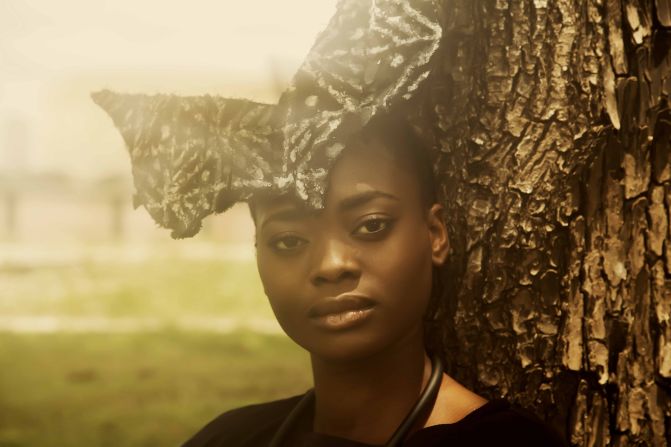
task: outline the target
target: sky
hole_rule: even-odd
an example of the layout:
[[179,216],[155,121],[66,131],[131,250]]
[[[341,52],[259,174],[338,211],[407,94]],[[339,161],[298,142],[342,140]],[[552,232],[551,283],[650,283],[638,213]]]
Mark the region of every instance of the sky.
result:
[[155,0],[0,0],[0,172],[56,172],[75,178],[92,179],[117,175],[129,175],[130,165],[121,139],[109,118],[89,99],[90,92],[106,88],[121,92],[170,93],[189,95],[207,94],[246,98],[266,102],[275,102],[321,31],[335,11],[336,0],[197,0],[168,2]]

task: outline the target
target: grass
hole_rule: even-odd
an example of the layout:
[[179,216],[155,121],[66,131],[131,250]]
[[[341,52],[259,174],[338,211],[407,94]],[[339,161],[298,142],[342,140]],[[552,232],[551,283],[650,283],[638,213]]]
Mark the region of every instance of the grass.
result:
[[64,266],[18,270],[0,270],[0,282],[4,291],[0,295],[0,315],[51,315],[76,316],[136,317],[149,316],[165,320],[186,316],[222,316],[274,318],[264,295],[254,261],[229,261],[170,259],[155,258],[143,263],[126,263],[122,262],[101,264],[91,262]]
[[150,333],[104,335],[100,334],[0,335],[0,447],[149,446],[178,446],[198,429],[222,411],[245,404],[279,398],[303,392],[310,386],[310,369],[307,355],[285,337],[241,332],[218,336],[210,334],[165,331]]
[[284,397],[304,392],[311,384],[308,356],[284,336],[239,331],[227,334],[179,331],[170,323],[184,317],[247,318],[273,319],[272,311],[266,301],[253,260],[193,260],[156,257],[140,262],[85,262],[37,267],[7,266],[0,268],[0,317],[47,315],[69,317],[142,318],[149,317],[166,323],[157,331],[130,333],[79,333],[25,334],[0,333],[0,447],[102,447],[177,446],[215,416],[228,409],[246,404]]

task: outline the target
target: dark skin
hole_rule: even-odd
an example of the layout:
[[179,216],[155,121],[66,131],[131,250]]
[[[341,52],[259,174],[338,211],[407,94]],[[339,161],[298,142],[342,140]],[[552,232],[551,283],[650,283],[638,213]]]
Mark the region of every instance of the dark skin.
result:
[[[385,444],[417,400],[430,375],[431,365],[424,348],[423,319],[430,298],[433,267],[443,265],[448,254],[449,242],[440,204],[422,204],[419,182],[402,157],[393,154],[376,140],[348,147],[331,171],[324,210],[308,211],[300,202],[289,196],[255,201],[257,263],[264,289],[280,325],[291,338],[310,353],[316,397],[313,429],[317,432],[371,444]],[[469,391],[445,374],[434,406],[429,415],[417,423],[413,430],[432,425],[456,422],[487,401]],[[344,305],[334,304],[344,297]]]

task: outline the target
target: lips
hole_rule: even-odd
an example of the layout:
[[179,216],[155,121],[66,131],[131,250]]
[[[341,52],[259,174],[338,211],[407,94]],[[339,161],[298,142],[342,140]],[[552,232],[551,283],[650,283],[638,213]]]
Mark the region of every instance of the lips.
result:
[[329,298],[322,300],[315,304],[309,309],[308,314],[311,320],[320,328],[331,331],[340,331],[355,327],[365,323],[372,315],[376,302],[371,299],[360,295],[344,294],[333,298]]
[[371,308],[375,305],[375,301],[371,299],[361,295],[344,294],[333,298],[324,299],[315,304],[309,309],[308,316],[312,318],[325,317],[323,316],[343,314],[348,312],[364,310]]

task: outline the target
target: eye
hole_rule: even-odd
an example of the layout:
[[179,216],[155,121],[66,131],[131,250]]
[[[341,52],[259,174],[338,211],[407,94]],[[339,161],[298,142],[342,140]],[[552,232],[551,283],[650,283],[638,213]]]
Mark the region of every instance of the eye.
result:
[[365,221],[361,224],[355,229],[354,234],[365,236],[371,236],[380,235],[384,233],[389,229],[392,224],[392,220],[387,218],[374,217],[369,219]]
[[272,248],[279,252],[290,252],[295,250],[299,248],[308,242],[304,239],[294,235],[285,235],[278,237],[274,238],[270,241],[268,245]]

